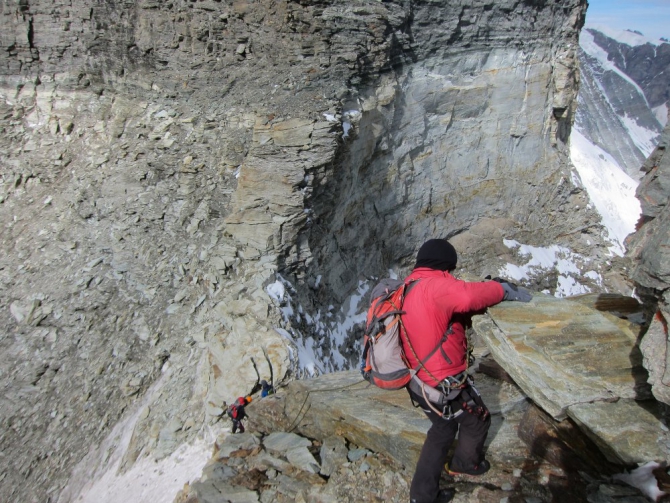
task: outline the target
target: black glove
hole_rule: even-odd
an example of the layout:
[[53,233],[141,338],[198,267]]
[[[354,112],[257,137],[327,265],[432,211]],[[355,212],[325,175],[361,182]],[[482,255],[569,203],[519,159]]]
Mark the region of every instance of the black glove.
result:
[[497,277],[492,280],[499,282],[503,288],[505,293],[504,294],[503,300],[510,301],[530,302],[532,296],[530,292],[524,288],[520,287],[515,284],[501,278]]

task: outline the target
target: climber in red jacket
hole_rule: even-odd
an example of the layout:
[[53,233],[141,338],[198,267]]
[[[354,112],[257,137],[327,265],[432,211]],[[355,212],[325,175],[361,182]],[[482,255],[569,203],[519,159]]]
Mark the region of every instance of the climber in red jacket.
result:
[[448,469],[450,474],[480,475],[488,471],[490,465],[483,455],[483,448],[490,424],[490,415],[467,372],[469,355],[465,331],[470,322],[472,315],[504,300],[530,301],[532,297],[529,292],[499,278],[493,281],[479,282],[466,282],[455,278],[451,273],[456,268],[457,254],[453,246],[444,239],[431,239],[421,246],[414,269],[404,282],[414,281],[403,302],[403,347],[411,369],[419,365],[418,379],[412,380],[408,388],[411,399],[422,408],[432,423],[423,446],[416,468],[410,490],[411,503],[441,503],[450,501],[454,494],[453,490],[439,490],[439,481],[441,472],[446,463],[449,449],[456,435],[460,430],[458,443]]

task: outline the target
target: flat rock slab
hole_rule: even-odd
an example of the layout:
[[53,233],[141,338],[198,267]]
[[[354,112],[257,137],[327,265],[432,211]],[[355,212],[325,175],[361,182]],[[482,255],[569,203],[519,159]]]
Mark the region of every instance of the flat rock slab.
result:
[[662,427],[660,420],[655,413],[655,404],[622,399],[614,403],[601,402],[571,406],[568,411],[569,415],[580,427],[597,445],[610,462],[627,465],[631,465],[651,461],[663,462],[670,459],[670,436],[667,429]]
[[221,435],[217,440],[217,445],[220,458],[221,457],[229,457],[234,453],[238,451],[252,451],[258,446],[260,442],[258,438],[250,433],[241,433],[233,435]]
[[379,390],[362,379],[358,371],[328,374],[315,379],[291,382],[291,393],[287,395],[287,411],[302,411],[301,416],[293,419],[300,433],[311,438],[322,438],[324,432],[333,433],[346,438],[355,445],[365,447],[377,452],[387,452],[400,462],[408,466],[413,465],[418,457],[429,423],[423,414],[413,408],[406,391],[391,392]]
[[273,432],[264,439],[263,444],[267,449],[284,453],[289,450],[299,447],[308,447],[312,444],[309,440],[293,433],[281,432]]
[[490,348],[494,357],[531,399],[558,421],[567,417],[567,410],[571,405],[599,401],[613,401],[619,398],[636,399],[638,384],[646,379],[640,358],[635,358],[637,334],[608,315],[579,302],[537,294],[530,303],[504,302],[489,309],[489,316],[478,316],[473,320],[474,327]]
[[[249,407],[250,427],[262,431],[272,431],[280,427],[286,431],[296,431],[309,438],[323,439],[333,435],[346,438],[352,450],[358,447],[385,453],[408,468],[415,466],[430,423],[420,408],[413,407],[406,390],[385,391],[370,385],[362,379],[358,370],[323,375],[317,378],[292,382],[270,401],[263,401],[263,407]],[[490,455],[495,456],[505,452],[517,452],[521,460],[527,453],[527,447],[514,433],[527,399],[516,386],[477,374],[476,379],[477,385],[493,415],[494,423],[486,445],[495,446]],[[285,411],[289,417],[281,417]]]
[[610,461],[620,464],[628,464],[668,458],[667,435],[659,419],[635,401],[645,394],[646,376],[641,364],[641,355],[636,343],[637,335],[632,324],[596,309],[593,302],[586,302],[582,299],[559,299],[537,293],[530,303],[502,303],[489,309],[488,314],[473,319],[473,327],[489,347],[495,359],[534,402],[558,421],[571,417],[600,448]]
[[321,468],[318,463],[310,452],[306,447],[296,447],[287,451],[286,452],[286,456],[289,462],[298,469],[315,474],[320,472]]

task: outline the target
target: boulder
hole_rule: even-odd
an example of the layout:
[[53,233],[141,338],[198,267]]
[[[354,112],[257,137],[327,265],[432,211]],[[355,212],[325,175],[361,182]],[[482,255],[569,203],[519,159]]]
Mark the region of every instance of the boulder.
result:
[[329,476],[336,471],[338,467],[346,462],[348,452],[345,441],[342,437],[336,436],[329,436],[324,439],[320,450],[321,466],[321,474],[325,476]]
[[639,400],[651,399],[646,379],[646,372],[642,365],[642,357],[637,343],[641,326],[594,308],[598,306],[629,312],[635,311],[633,302],[609,297],[601,300],[592,295],[571,299],[558,299],[544,294],[536,294],[530,303],[502,303],[489,309],[488,314],[475,317],[473,325],[478,334],[488,345],[494,358],[537,405],[557,421],[570,417],[613,464],[628,465],[655,459],[666,459],[670,453],[669,437],[659,418],[646,408],[655,406],[653,401],[645,407]]

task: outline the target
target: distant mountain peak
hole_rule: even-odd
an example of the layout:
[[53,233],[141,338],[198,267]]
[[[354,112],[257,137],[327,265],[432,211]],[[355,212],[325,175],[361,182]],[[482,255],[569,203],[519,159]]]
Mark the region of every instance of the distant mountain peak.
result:
[[600,24],[586,24],[584,29],[590,32],[592,31],[596,31],[620,43],[634,47],[647,44],[651,44],[657,46],[667,42],[667,39],[654,39],[646,36],[638,30],[626,29],[618,29]]
[[[635,197],[635,186],[643,174],[640,170],[645,158],[654,150],[668,117],[667,106],[669,98],[670,45],[651,40],[637,30],[617,30],[603,25],[587,25],[580,35],[580,88],[577,113],[571,140],[571,159],[590,197],[603,219],[616,253],[621,253],[626,235],[633,231],[639,211],[639,204]],[[608,186],[605,180],[619,181]]]

